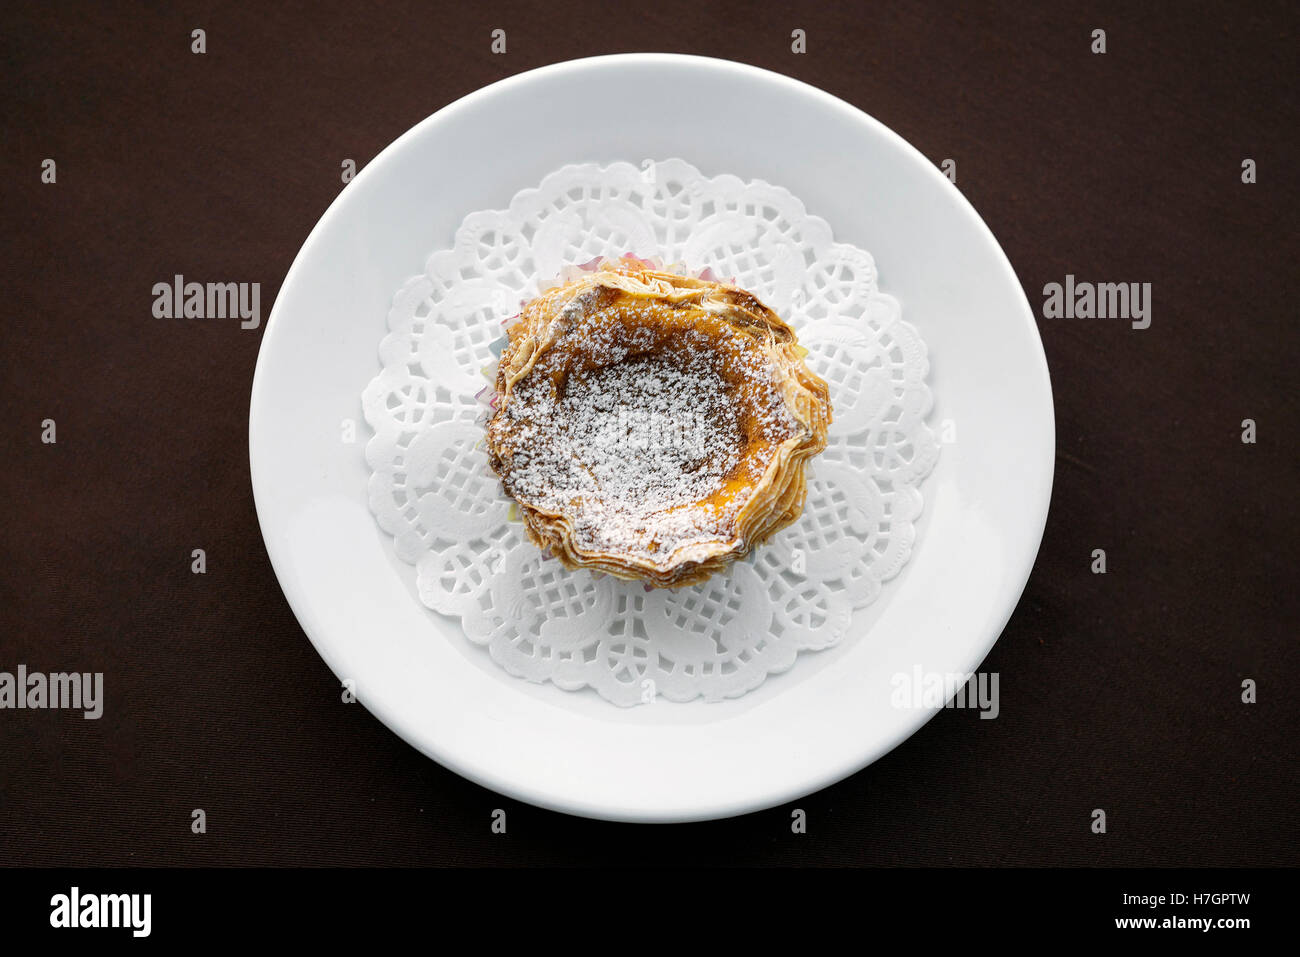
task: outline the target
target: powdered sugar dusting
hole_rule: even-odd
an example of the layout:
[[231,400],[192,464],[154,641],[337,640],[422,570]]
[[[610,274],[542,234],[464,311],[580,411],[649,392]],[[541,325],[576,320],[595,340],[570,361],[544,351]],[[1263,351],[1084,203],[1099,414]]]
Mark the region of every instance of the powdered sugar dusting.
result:
[[567,330],[515,387],[498,425],[510,451],[502,477],[508,493],[542,511],[566,516],[572,521],[575,544],[584,550],[662,559],[685,545],[732,540],[736,517],[771,461],[774,448],[798,427],[785,407],[766,362],[741,347],[726,349],[692,328],[664,331],[662,320],[672,307],[653,302],[642,307],[641,322],[610,319],[579,307],[569,311]]

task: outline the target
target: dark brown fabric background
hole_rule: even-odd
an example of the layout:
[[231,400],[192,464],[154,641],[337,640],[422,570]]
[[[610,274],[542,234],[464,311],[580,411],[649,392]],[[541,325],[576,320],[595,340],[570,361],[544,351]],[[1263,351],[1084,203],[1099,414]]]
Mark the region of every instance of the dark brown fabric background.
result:
[[[3,86],[3,498],[0,669],[105,671],[106,715],[96,722],[68,712],[0,711],[0,864],[576,863],[1181,864],[1297,863],[1297,725],[1297,311],[1295,13],[1286,3],[973,6],[759,5],[702,0],[606,5],[555,3],[268,5],[7,5],[0,44]],[[268,563],[254,513],[247,463],[247,404],[260,335],[230,322],[167,323],[151,317],[151,285],[174,275],[263,283],[263,317],[301,242],[339,191],[342,158],[363,163],[423,117],[489,82],[546,64],[605,52],[670,50],[740,60],[809,81],[871,113],[936,161],[956,158],[959,184],[1004,246],[1037,310],[1045,283],[1065,278],[1153,283],[1153,323],[1145,332],[1118,322],[1039,320],[1057,400],[1058,470],[1045,541],[1024,599],[983,669],[1001,673],[1001,718],[948,709],[874,767],[803,801],[809,833],[791,835],[787,807],[708,825],[641,827],[588,822],[505,801],[424,759],[360,707],[341,705],[338,685],[294,620]],[[508,809],[508,835],[489,833],[492,808]],[[1107,29],[1109,53],[1089,53],[1092,28]],[[507,29],[509,53],[490,54],[489,32]],[[190,550],[206,548],[208,574],[190,574]],[[1109,574],[1090,574],[1090,551],[1107,550]],[[1094,807],[1107,809],[1108,834],[1089,833]],[[57,185],[39,182],[43,158],[58,160]],[[190,54],[192,28],[207,30],[208,53]],[[808,31],[807,55],[789,52],[794,27]],[[57,445],[39,442],[43,418],[57,420]],[[190,833],[191,809],[206,809],[208,833]],[[1241,184],[1244,157],[1258,161],[1258,184]],[[1245,417],[1258,421],[1258,445],[1240,442]],[[1240,683],[1258,681],[1258,704],[1240,703]]]

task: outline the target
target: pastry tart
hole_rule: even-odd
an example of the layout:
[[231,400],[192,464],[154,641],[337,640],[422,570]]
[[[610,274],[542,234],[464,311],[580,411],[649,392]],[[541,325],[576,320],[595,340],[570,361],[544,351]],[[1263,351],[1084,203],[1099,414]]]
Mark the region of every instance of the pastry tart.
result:
[[496,375],[486,443],[491,466],[514,501],[530,538],[569,568],[587,568],[661,587],[695,584],[722,570],[798,518],[806,500],[807,462],[825,448],[831,413],[827,384],[808,369],[792,328],[753,295],[732,285],[662,270],[649,261],[628,257],[604,260],[528,302],[509,327]]

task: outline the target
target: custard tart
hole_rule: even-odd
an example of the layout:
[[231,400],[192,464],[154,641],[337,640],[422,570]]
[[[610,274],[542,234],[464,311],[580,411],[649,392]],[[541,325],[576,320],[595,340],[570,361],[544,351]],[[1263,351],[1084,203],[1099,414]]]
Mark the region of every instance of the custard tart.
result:
[[486,444],[490,465],[515,503],[529,538],[569,568],[586,568],[660,587],[675,587],[703,582],[795,520],[804,508],[808,461],[825,448],[831,411],[827,384],[808,369],[792,328],[751,293],[728,283],[682,275],[628,255],[591,264],[592,269],[538,294],[508,327],[494,383],[494,411],[486,423]]

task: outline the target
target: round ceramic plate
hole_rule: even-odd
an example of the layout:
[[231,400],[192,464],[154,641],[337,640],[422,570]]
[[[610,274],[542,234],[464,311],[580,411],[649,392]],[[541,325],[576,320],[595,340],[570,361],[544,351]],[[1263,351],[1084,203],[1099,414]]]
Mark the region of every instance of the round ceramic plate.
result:
[[[390,145],[349,184],[312,231],[286,277],[265,330],[251,395],[250,458],[257,511],[271,561],[296,618],[339,680],[353,680],[360,701],[407,742],[450,769],[510,797],[575,814],[629,821],[686,821],[737,815],[789,801],[862,769],[914,733],[936,710],[895,706],[894,675],[972,673],[998,638],[1027,581],[1044,529],[1054,465],[1054,421],[1049,376],[1033,316],[1009,262],[981,218],[931,162],[880,123],[835,97],[787,77],[727,61],[663,53],[599,57],[554,65],[497,82],[440,110]],[[414,569],[400,562],[369,510],[360,393],[379,369],[378,349],[394,292],[438,249],[447,247],[466,212],[504,207],[515,193],[569,162],[630,160],[682,156],[707,175],[727,173],[783,185],[830,223],[836,239],[868,249],[877,261],[880,289],[896,298],[929,347],[935,407],[930,420],[948,441],[922,490],[925,503],[913,557],[836,648],[800,656],[794,667],[738,700],[617,708],[590,691],[572,693],[510,677],[462,634],[459,621],[425,609],[416,595]],[[341,422],[357,422],[356,441],[343,442]]]

